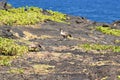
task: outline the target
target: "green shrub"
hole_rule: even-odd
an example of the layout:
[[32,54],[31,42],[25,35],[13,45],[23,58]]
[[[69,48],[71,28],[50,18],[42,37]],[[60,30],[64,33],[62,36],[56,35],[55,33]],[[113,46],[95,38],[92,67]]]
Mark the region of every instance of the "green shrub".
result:
[[26,46],[23,46],[17,44],[17,42],[16,44],[14,40],[0,37],[0,65],[6,66],[10,66],[12,64],[10,64],[12,60],[16,58],[24,53],[27,53],[28,49]]
[[4,10],[0,10],[0,24],[5,25],[33,25],[40,22],[43,22],[48,19],[53,21],[60,22],[65,22],[66,18],[66,15],[58,12],[50,11],[52,10],[46,10],[51,14],[53,15],[45,15],[42,13],[42,9],[41,8],[33,7],[26,7],[27,9],[27,11],[25,11],[25,7],[19,7],[21,8],[16,8],[8,9],[8,11]]
[[21,46],[15,43],[12,39],[2,38],[0,36],[0,54],[3,55],[12,55],[10,56],[15,55],[21,55],[23,53],[27,52],[27,50],[28,50],[26,46]]
[[50,19],[54,21],[60,22],[64,22],[64,19],[65,21],[67,17],[66,16],[66,15],[56,11],[48,10],[47,11],[52,15]]
[[97,44],[81,44],[83,45],[78,45],[78,47],[80,47],[86,50],[87,51],[95,50],[100,51],[107,51],[116,52],[120,52],[120,46],[107,45]]
[[110,27],[106,27],[98,26],[96,29],[102,32],[102,33],[112,35],[116,36],[120,36],[120,30],[116,29],[111,29]]
[[12,5],[8,3],[7,5],[8,7],[12,7]]
[[10,63],[13,58],[14,60],[13,56],[9,57],[11,56],[2,56],[1,54],[0,59],[0,65],[8,66],[12,65]]

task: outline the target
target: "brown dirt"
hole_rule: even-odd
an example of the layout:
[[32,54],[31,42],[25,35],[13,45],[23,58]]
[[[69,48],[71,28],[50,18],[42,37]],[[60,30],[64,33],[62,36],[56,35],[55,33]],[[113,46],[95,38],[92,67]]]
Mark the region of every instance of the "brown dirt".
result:
[[[117,76],[120,75],[120,53],[97,54],[93,52],[85,52],[82,50],[75,48],[78,44],[89,43],[109,44],[113,45],[119,45],[117,42],[117,44],[113,41],[120,39],[120,37],[116,37],[111,35],[106,35],[100,32],[95,30],[96,25],[103,25],[103,23],[97,23],[83,19],[79,17],[74,17],[70,16],[71,18],[72,19],[68,20],[71,24],[55,23],[57,22],[48,21],[43,24],[39,24],[35,26],[30,26],[22,27],[24,26],[14,27],[6,26],[0,27],[2,36],[7,37],[13,38],[17,40],[18,38],[21,43],[28,45],[34,43],[40,44],[42,48],[41,47],[40,51],[30,52],[29,53],[22,56],[13,61],[12,60],[11,66],[0,66],[0,80],[117,80]],[[72,35],[72,38],[70,38],[66,40],[64,40],[60,34],[59,30],[60,28],[68,32]],[[7,30],[5,29],[10,29],[13,31],[9,33],[6,32]],[[14,70],[14,73],[9,71]],[[23,70],[21,73],[19,69]]]

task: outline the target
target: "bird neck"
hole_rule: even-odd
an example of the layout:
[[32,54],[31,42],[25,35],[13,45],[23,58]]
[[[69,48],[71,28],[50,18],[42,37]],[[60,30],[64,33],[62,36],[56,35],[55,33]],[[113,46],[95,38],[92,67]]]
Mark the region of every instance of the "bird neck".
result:
[[64,33],[64,31],[62,30],[59,32]]

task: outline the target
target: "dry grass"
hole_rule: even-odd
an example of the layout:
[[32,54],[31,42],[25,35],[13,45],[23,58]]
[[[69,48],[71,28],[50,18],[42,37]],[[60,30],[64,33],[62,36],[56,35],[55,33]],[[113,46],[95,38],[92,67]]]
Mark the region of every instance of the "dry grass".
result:
[[48,65],[44,64],[37,64],[33,65],[34,72],[40,74],[38,73],[42,74],[40,73],[45,74],[46,74],[50,73],[54,71],[55,66]]
[[43,40],[46,39],[54,38],[54,36],[46,35],[41,35],[39,38]]
[[39,36],[35,35],[34,34],[27,31],[23,31],[24,35],[25,33],[25,38],[24,39],[26,40],[38,38],[39,39],[43,39],[41,40],[47,39],[54,38],[54,36],[47,35],[43,35]]
[[31,39],[38,38],[38,36],[26,31],[23,31],[23,32],[25,35],[25,39],[27,40]]
[[98,61],[91,64],[91,66],[98,66],[109,65],[120,66],[120,64],[116,62],[108,60],[104,61]]

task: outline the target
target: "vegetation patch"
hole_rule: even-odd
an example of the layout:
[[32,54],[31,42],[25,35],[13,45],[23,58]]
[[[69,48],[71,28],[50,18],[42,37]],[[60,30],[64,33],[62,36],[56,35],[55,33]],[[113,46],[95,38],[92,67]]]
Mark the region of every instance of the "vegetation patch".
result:
[[116,77],[120,80],[120,75],[119,75]]
[[116,44],[120,43],[120,39],[119,41],[118,39],[114,41]]
[[113,35],[116,36],[120,36],[120,30],[116,29],[112,29],[109,27],[105,27],[99,26],[95,28],[105,34]]
[[25,34],[24,40],[25,39],[26,40],[38,38],[43,40],[46,39],[54,38],[54,36],[46,35],[44,35],[38,36],[29,32],[25,31],[22,32]]
[[27,52],[28,48],[25,46],[17,45],[19,44],[15,43],[15,41],[11,39],[4,38],[0,37],[0,54],[3,55],[11,55],[9,56],[17,55],[21,55],[23,53]]
[[25,39],[29,40],[30,39],[38,38],[38,36],[26,31],[23,31],[23,32],[25,35]]
[[95,50],[96,51],[104,51],[108,52],[106,51],[111,52],[120,52],[120,46],[107,45],[97,44],[81,44],[83,45],[78,45],[79,48],[82,48],[86,50],[87,51]]
[[65,21],[68,17],[65,16],[67,15],[56,11],[48,10],[47,10],[52,16],[49,18],[50,20],[60,22],[65,22]]
[[27,52],[28,50],[29,49],[25,46],[17,45],[19,44],[15,43],[15,41],[11,39],[4,38],[0,37],[0,65],[9,65],[11,60],[17,57],[18,55],[22,55],[22,54]]
[[7,2],[7,6],[11,8],[12,8],[12,5],[8,3]]
[[54,36],[46,35],[41,35],[39,38],[43,40],[46,39],[54,38]]
[[46,10],[52,15],[46,15],[41,12],[44,11],[40,8],[34,7],[25,7],[27,8],[23,7],[19,7],[21,8],[16,8],[8,9],[7,11],[5,10],[0,10],[0,24],[5,25],[33,25],[39,22],[44,22],[46,20],[50,20],[58,22],[65,22],[66,18],[66,15],[59,12],[52,11],[50,10]]
[[106,76],[101,79],[102,80],[107,80],[108,78],[108,76]]
[[52,66],[44,64],[35,64],[37,65],[33,65],[33,66],[35,73],[40,73],[41,75],[41,73],[45,74],[50,73],[54,71],[54,67],[56,66]]
[[15,69],[11,69],[10,68],[9,73],[20,74],[24,73],[24,69],[20,68],[13,68]]
[[120,66],[120,64],[114,61],[109,60],[105,60],[103,61],[99,61],[91,63],[90,66],[100,66],[109,65]]
[[5,66],[10,66],[11,64],[10,65],[11,61],[16,57],[14,56],[6,56],[0,55],[0,65]]

